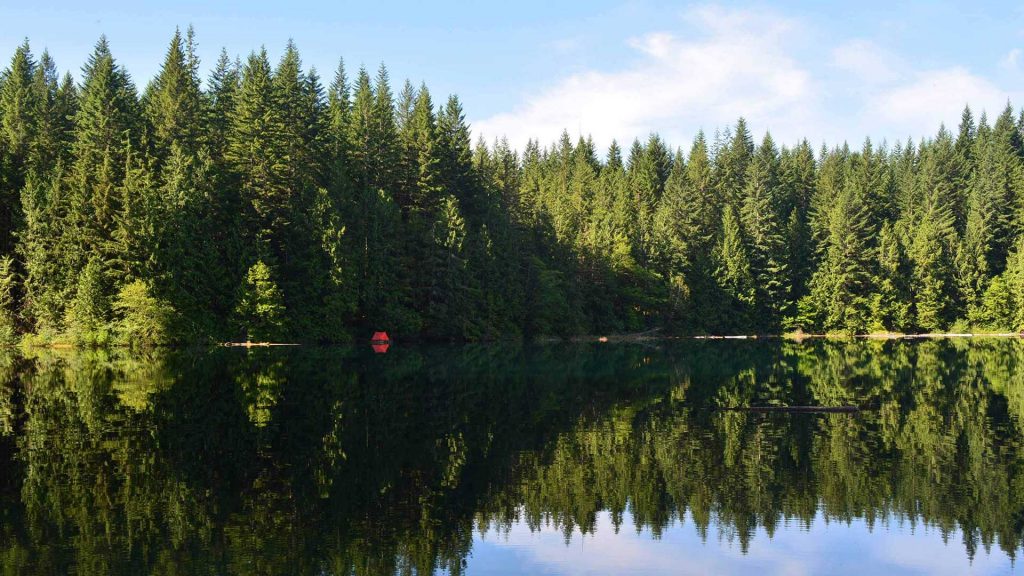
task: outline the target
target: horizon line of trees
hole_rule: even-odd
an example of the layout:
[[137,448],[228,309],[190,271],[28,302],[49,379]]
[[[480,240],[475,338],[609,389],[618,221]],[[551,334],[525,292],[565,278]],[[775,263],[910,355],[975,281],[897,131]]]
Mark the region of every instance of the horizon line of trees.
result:
[[374,77],[362,67],[351,81],[342,61],[328,86],[289,43],[276,67],[262,48],[240,61],[223,51],[207,81],[201,80],[193,31],[175,33],[160,71],[140,93],[102,36],[75,83],[44,51],[37,59],[26,40],[0,75],[0,336],[10,341],[23,334],[82,344],[117,342],[154,345],[212,339],[335,341],[382,328],[400,337],[467,340],[634,331],[663,326],[670,333],[936,331],[958,328],[1016,330],[1024,328],[1024,120],[1009,104],[993,121],[966,108],[956,135],[941,127],[935,137],[888,146],[813,148],[807,141],[779,147],[768,133],[757,145],[744,120],[709,139],[699,132],[687,153],[670,147],[656,133],[624,150],[614,141],[602,161],[592,139],[563,136],[549,147],[532,140],[520,154],[505,141],[474,143],[457,96],[437,106],[426,86],[406,83],[395,95],[383,64]]

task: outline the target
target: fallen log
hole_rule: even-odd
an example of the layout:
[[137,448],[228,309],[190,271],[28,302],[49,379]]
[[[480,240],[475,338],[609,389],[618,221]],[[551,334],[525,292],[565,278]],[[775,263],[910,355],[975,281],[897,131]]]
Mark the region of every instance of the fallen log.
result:
[[722,407],[716,409],[722,411],[732,411],[762,413],[856,413],[864,410],[861,407],[852,405],[845,405],[841,406],[760,406],[738,407]]

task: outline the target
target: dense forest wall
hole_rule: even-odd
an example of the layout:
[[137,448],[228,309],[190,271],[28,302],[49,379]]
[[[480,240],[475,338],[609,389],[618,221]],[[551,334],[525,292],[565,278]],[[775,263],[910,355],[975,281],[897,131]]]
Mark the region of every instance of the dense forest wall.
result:
[[547,147],[532,141],[520,153],[504,142],[474,142],[456,96],[437,106],[427,88],[406,83],[395,95],[383,65],[373,77],[363,68],[350,79],[341,63],[327,87],[290,44],[275,67],[263,49],[240,61],[223,53],[204,83],[190,32],[174,35],[159,73],[141,93],[101,38],[77,81],[60,75],[47,53],[34,57],[27,42],[17,49],[0,81],[0,336],[9,341],[28,333],[52,342],[157,344],[214,339],[337,341],[384,328],[394,336],[467,340],[665,329],[668,333],[939,331],[954,328],[1024,329],[1024,119],[1009,105],[993,120],[965,109],[956,135],[943,128],[920,142],[813,149],[807,141],[779,147],[768,134],[757,144],[743,121],[709,139],[699,133],[687,152],[671,148],[657,135],[600,154],[590,139],[563,137]]

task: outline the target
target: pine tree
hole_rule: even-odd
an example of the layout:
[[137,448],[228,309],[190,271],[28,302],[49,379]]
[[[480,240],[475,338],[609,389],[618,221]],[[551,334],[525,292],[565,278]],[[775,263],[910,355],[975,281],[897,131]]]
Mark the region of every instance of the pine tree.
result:
[[415,176],[409,208],[413,215],[413,220],[430,221],[439,208],[443,191],[443,177],[441,171],[442,157],[441,143],[433,108],[433,103],[428,89],[424,84],[416,94],[408,131],[409,143],[415,155]]
[[108,330],[111,302],[111,291],[110,282],[100,258],[94,255],[89,260],[78,275],[74,298],[67,309],[65,323],[69,334],[76,343],[91,345],[105,343],[109,336]]
[[120,342],[131,347],[150,347],[163,346],[173,342],[171,331],[174,320],[175,310],[170,304],[153,296],[151,287],[144,280],[134,280],[120,289],[112,305],[114,314],[117,318],[114,329]]
[[0,257],[0,343],[9,345],[16,342],[18,336],[17,303],[16,296],[17,280],[13,257],[8,256]]
[[80,255],[73,237],[64,233],[65,215],[69,206],[67,192],[64,186],[65,176],[63,167],[59,164],[52,170],[50,178],[31,180],[23,191],[21,201],[26,226],[18,247],[18,252],[25,265],[23,308],[24,315],[37,333],[55,334],[61,330],[66,303],[73,297]]
[[33,144],[29,152],[26,175],[26,180],[47,178],[57,163],[67,163],[73,127],[72,120],[74,115],[76,95],[74,85],[69,76],[65,76],[62,84],[58,77],[55,64],[48,53],[44,51],[33,76],[33,88],[35,104],[34,121],[35,125]]
[[909,276],[909,267],[903,246],[898,235],[894,231],[890,223],[885,222],[879,232],[878,247],[878,272],[873,284],[871,305],[872,329],[887,331],[906,331],[914,325],[911,310],[911,297],[906,283]]
[[691,270],[692,251],[691,243],[699,242],[693,222],[693,217],[699,217],[699,207],[689,205],[691,188],[688,184],[686,166],[681,150],[677,150],[667,181],[654,218],[655,252],[656,267],[663,278],[667,280],[670,290],[675,290],[675,297],[671,298],[665,313],[666,322],[677,322],[690,311],[686,308],[690,302],[690,289],[687,283],[687,275]]
[[281,341],[287,337],[286,312],[283,295],[277,285],[273,269],[259,259],[249,270],[240,290],[234,316],[236,324],[248,341]]
[[228,135],[236,102],[235,102],[241,83],[241,67],[237,61],[232,61],[225,50],[222,50],[208,81],[208,89],[204,94],[207,101],[204,107],[207,113],[207,117],[205,123],[208,127],[207,137],[211,155],[215,163],[221,163],[228,150]]
[[975,151],[977,136],[977,130],[971,109],[965,106],[962,113],[954,148],[956,171],[952,174],[954,190],[958,191],[961,202],[958,206],[954,207],[954,215],[956,219],[956,229],[962,233],[965,229],[968,216],[970,197],[970,186],[977,167]]
[[352,153],[349,147],[349,133],[352,113],[350,88],[343,60],[338,63],[334,78],[327,92],[326,128],[327,134],[325,139],[328,183],[327,188],[332,197],[332,201],[339,211],[344,214],[350,213],[353,207],[352,160]]
[[726,206],[723,214],[722,231],[722,239],[716,250],[716,258],[718,265],[716,276],[728,299],[725,308],[719,311],[720,319],[719,325],[728,330],[742,329],[749,325],[750,317],[755,301],[755,288],[750,262],[742,232],[740,221],[733,206]]
[[[133,201],[131,184],[126,185],[126,176],[144,160],[131,158],[142,142],[142,124],[135,89],[129,75],[115,62],[105,38],[101,38],[83,70],[83,83],[75,117],[74,139],[71,151],[73,164],[68,172],[56,171],[51,188],[41,184],[29,193],[38,223],[51,232],[58,231],[59,236],[52,240],[53,251],[61,260],[62,273],[52,274],[53,270],[27,270],[31,282],[45,281],[50,297],[37,293],[37,304],[44,302],[57,307],[45,312],[45,316],[54,319],[63,317],[76,321],[68,327],[81,339],[94,332],[106,333],[105,319],[94,314],[100,308],[107,308],[123,272],[128,248],[114,236],[127,202]],[[80,307],[76,313],[63,314],[66,300],[51,297],[55,295],[69,296],[73,292],[78,293],[72,305]],[[83,276],[89,262],[103,274]],[[82,296],[104,305],[90,304],[82,309]],[[40,259],[34,261],[48,268]],[[103,282],[92,281],[102,276]]]
[[756,289],[755,315],[762,328],[777,329],[781,324],[783,314],[787,311],[790,289],[788,278],[786,243],[784,224],[780,216],[780,201],[777,188],[778,154],[770,135],[766,136],[748,167],[740,212],[740,217],[745,233],[751,265],[751,272]]
[[187,155],[195,154],[205,131],[204,122],[207,116],[204,107],[205,102],[201,93],[198,72],[198,60],[194,52],[193,34],[190,27],[186,41],[176,29],[160,71],[148,87],[143,97],[143,109],[150,125],[157,158],[161,160],[169,154],[171,144],[176,143]]
[[434,244],[431,259],[431,283],[429,291],[429,299],[424,320],[426,334],[442,338],[458,337],[463,334],[467,322],[471,321],[466,312],[466,262],[462,252],[466,238],[466,225],[461,213],[457,199],[449,195],[442,202],[438,216],[433,228],[433,236]]
[[400,231],[400,212],[392,196],[395,186],[394,172],[399,152],[392,99],[386,70],[382,65],[375,86],[371,84],[369,74],[361,68],[356,82],[350,118],[348,147],[351,152],[351,169],[356,208],[352,220],[352,237],[355,244],[356,264],[361,323],[369,329],[376,330],[383,327],[396,334],[418,332],[421,320],[412,307],[412,297],[408,278],[399,275],[402,253],[398,235]]
[[629,196],[629,202],[635,215],[626,221],[628,226],[627,233],[632,240],[634,256],[640,266],[647,266],[654,255],[654,237],[653,233],[654,213],[663,185],[659,171],[660,167],[656,160],[656,153],[651,153],[638,141],[634,141],[630,154],[627,173]]
[[0,255],[9,255],[14,251],[15,237],[22,225],[22,218],[19,195],[26,182],[30,159],[35,143],[39,126],[37,116],[43,103],[39,102],[40,95],[34,84],[37,66],[32,56],[28,42],[26,41],[17,48],[9,66],[0,77]]
[[140,143],[138,106],[134,87],[129,76],[114,60],[105,37],[101,38],[83,71],[84,80],[76,122],[73,152],[75,162],[71,176],[71,215],[77,239],[85,254],[101,252],[112,235],[116,212],[120,210],[121,201],[118,192],[128,162],[127,158],[133,143]]
[[482,197],[482,191],[472,169],[472,158],[470,133],[460,100],[452,94],[447,100],[437,119],[437,127],[439,136],[440,170],[443,186],[448,193],[453,195],[458,199],[463,214],[473,221],[479,221],[484,213],[486,200]]
[[806,294],[806,289],[814,263],[814,252],[809,221],[811,200],[814,196],[816,169],[814,155],[809,143],[805,140],[792,150],[783,149],[780,159],[779,174],[779,185],[784,199],[782,213],[787,215],[787,252],[789,256],[788,266],[791,285],[791,301],[796,302]]
[[870,287],[873,252],[871,245],[872,232],[866,207],[853,182],[846,178],[839,191],[832,188],[833,184],[819,185],[819,193],[837,192],[830,206],[819,205],[817,218],[821,223],[821,239],[818,247],[820,264],[811,277],[808,294],[799,303],[798,326],[804,328],[857,332],[866,329],[870,314],[868,296]]
[[912,264],[911,290],[915,297],[916,325],[926,330],[945,329],[953,322],[956,293],[954,281],[953,254],[958,240],[955,231],[955,220],[951,207],[954,203],[951,178],[948,171],[952,150],[951,142],[944,130],[940,130],[940,137],[933,143],[922,150],[922,159],[917,186],[923,201],[903,220],[910,230],[908,255]]
[[753,141],[747,127],[745,119],[740,117],[733,132],[724,134],[724,139],[728,140],[727,144],[714,154],[715,162],[715,179],[719,194],[723,201],[735,207],[740,205],[747,168],[754,154],[755,149]]
[[236,96],[236,104],[232,112],[226,159],[235,175],[246,215],[244,237],[255,245],[258,257],[274,259],[280,257],[280,232],[290,221],[290,200],[292,191],[286,178],[290,170],[284,120],[278,107],[270,64],[265,50],[250,54],[242,73],[242,81]]

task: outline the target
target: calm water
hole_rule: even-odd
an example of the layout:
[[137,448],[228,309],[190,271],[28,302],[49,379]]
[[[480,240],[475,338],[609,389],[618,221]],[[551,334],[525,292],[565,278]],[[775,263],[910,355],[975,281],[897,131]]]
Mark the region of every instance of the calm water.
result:
[[[425,348],[394,346],[384,355],[365,349],[270,349],[164,353],[142,358],[116,353],[44,353],[0,358],[0,574],[651,574],[1009,574],[1024,537],[1024,341],[994,340],[915,342],[697,342],[651,345],[476,346]],[[867,407],[858,414],[759,414],[722,409],[747,405],[848,405]]]

